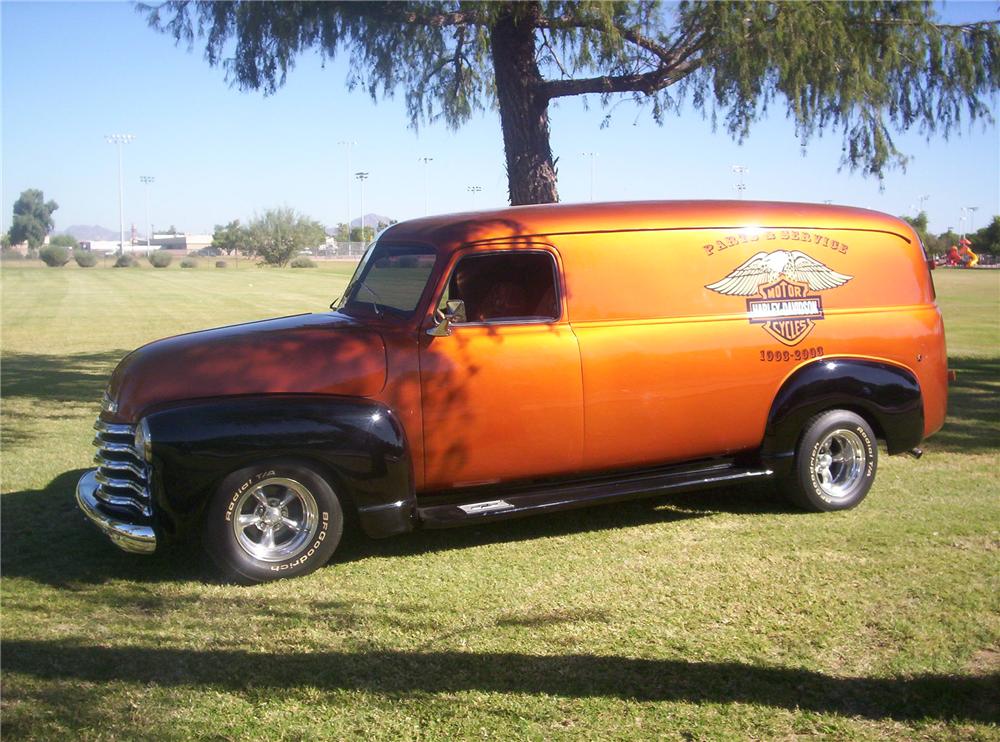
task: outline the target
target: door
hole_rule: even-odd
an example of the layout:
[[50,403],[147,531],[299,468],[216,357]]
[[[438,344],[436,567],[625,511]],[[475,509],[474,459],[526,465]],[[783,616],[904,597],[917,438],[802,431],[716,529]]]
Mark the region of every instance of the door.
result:
[[581,465],[583,445],[583,401],[579,351],[576,338],[566,320],[556,255],[548,249],[516,247],[499,250],[494,245],[488,250],[468,250],[457,254],[437,306],[454,299],[464,301],[466,321],[450,323],[450,335],[437,337],[421,334],[420,369],[424,437],[425,491],[484,484],[577,471]]

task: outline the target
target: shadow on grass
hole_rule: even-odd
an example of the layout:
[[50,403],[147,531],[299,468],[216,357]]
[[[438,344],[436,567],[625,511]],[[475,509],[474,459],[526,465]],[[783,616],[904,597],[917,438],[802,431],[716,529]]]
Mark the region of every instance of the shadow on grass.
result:
[[62,355],[55,355],[5,352],[2,356],[2,377],[0,381],[0,394],[4,399],[19,398],[28,398],[43,402],[94,403],[96,407],[99,403],[108,378],[115,366],[129,351],[123,350],[114,350],[96,353],[81,353]]
[[148,557],[126,554],[115,547],[93,526],[86,521],[75,502],[75,484],[87,469],[77,469],[58,475],[44,490],[30,490],[8,493],[1,498],[3,516],[0,527],[3,549],[2,572],[4,577],[24,577],[55,586],[66,586],[74,582],[101,582],[118,579],[140,581],[179,581],[205,578],[206,574],[197,549],[176,547]]
[[1000,449],[1000,358],[956,357],[949,359],[949,368],[957,371],[957,380],[950,385],[947,419],[942,430],[929,439],[925,449],[953,453],[981,453],[994,452]]
[[[7,577],[21,577],[56,586],[123,580],[146,582],[202,580],[215,581],[214,574],[195,539],[162,547],[152,556],[126,554],[117,549],[84,518],[75,505],[75,486],[85,468],[59,474],[45,489],[14,492],[3,495],[3,517],[0,527],[3,545],[2,574]],[[635,527],[658,523],[679,523],[720,513],[774,514],[792,512],[766,483],[757,483],[740,488],[727,488],[627,502],[451,530],[419,531],[383,540],[370,539],[355,531],[347,533],[329,566],[371,558],[395,558],[575,534]]]
[[76,418],[73,405],[91,405],[96,416],[108,377],[117,363],[128,351],[114,350],[101,353],[56,355],[5,352],[0,359],[0,396],[6,401],[3,424],[0,428],[0,442],[8,453],[19,445],[38,438],[45,423]]
[[85,646],[72,641],[17,640],[4,643],[4,671],[49,680],[76,680],[91,683],[125,682],[146,686],[202,686],[269,697],[304,686],[330,691],[347,690],[412,697],[414,693],[445,694],[468,692],[539,694],[571,698],[618,698],[642,702],[745,703],[789,710],[901,721],[929,719],[989,723],[998,721],[997,700],[1000,696],[1000,675],[965,676],[930,674],[884,678],[835,677],[804,669],[754,666],[737,662],[704,662],[591,655],[539,656],[519,653],[427,652],[381,651],[295,653],[255,653],[242,650],[210,650]]
[[350,562],[375,557],[404,557],[476,547],[498,543],[511,543],[583,533],[628,528],[661,523],[674,523],[713,516],[718,513],[771,514],[790,514],[803,512],[789,507],[769,483],[754,483],[739,487],[727,487],[682,494],[653,496],[649,498],[562,512],[538,514],[510,520],[443,530],[420,530],[394,538],[374,540],[345,530],[345,537],[330,564]]

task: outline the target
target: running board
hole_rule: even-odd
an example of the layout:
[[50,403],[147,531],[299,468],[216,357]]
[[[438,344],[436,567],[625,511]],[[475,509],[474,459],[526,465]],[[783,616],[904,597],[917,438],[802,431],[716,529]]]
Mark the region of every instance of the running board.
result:
[[730,461],[714,461],[695,466],[687,465],[647,469],[623,475],[606,474],[586,479],[559,480],[543,483],[485,487],[427,495],[418,499],[417,516],[423,528],[445,528],[499,520],[542,512],[564,510],[611,503],[655,495],[696,490],[745,480],[767,478],[774,474],[770,469],[745,467]]

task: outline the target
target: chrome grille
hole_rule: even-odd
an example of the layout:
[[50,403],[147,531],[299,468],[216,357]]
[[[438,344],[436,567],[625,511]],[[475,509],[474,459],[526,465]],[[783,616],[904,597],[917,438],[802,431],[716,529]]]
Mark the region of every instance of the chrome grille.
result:
[[98,486],[94,494],[100,500],[110,506],[118,508],[129,508],[145,516],[151,516],[149,485],[149,470],[140,452],[135,449],[134,440],[136,431],[134,426],[106,423],[98,418],[94,425],[97,434],[93,442],[98,449],[93,461],[98,465],[96,476]]

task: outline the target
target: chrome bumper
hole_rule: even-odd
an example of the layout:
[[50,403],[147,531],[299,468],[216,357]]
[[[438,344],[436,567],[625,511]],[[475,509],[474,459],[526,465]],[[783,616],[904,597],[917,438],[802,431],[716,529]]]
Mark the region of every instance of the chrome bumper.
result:
[[98,484],[96,471],[92,470],[83,475],[76,486],[76,500],[81,511],[103,532],[107,535],[114,544],[126,552],[147,554],[155,552],[157,539],[152,527],[119,520],[102,512],[95,494]]

